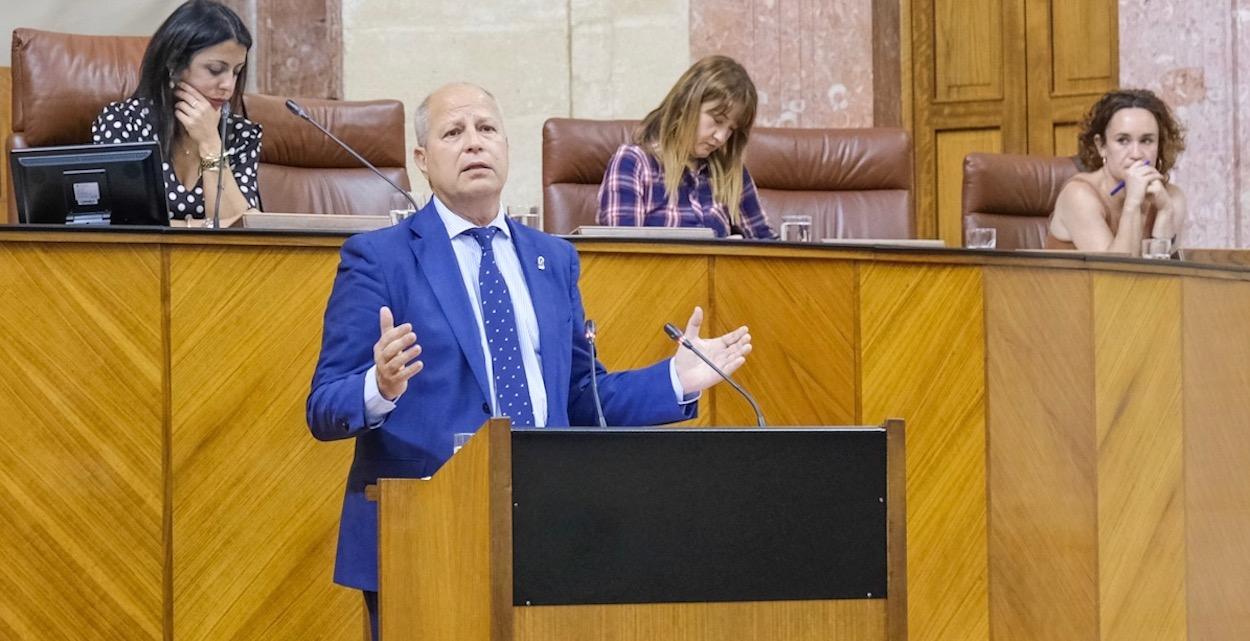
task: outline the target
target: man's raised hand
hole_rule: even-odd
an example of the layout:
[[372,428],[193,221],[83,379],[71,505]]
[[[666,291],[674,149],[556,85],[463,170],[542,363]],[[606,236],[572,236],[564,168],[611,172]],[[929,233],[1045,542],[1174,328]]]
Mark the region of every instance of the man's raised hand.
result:
[[379,309],[380,337],[375,344],[373,350],[378,390],[387,401],[395,401],[407,388],[409,380],[423,369],[423,362],[415,359],[421,354],[421,346],[416,343],[416,336],[413,332],[411,323],[405,323],[395,327],[393,315],[389,307],[384,306]]

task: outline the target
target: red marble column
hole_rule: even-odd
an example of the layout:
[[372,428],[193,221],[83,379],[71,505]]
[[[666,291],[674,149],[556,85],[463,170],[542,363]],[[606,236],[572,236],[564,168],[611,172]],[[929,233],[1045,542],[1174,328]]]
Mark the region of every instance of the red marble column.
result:
[[[812,127],[865,127],[874,125],[874,91],[873,8],[871,0],[690,0],[690,40],[692,60],[718,52],[736,58],[750,71],[760,95],[757,123],[766,126]],[[897,25],[894,38],[897,43]]]
[[243,18],[253,35],[249,90],[274,95],[339,99],[343,98],[343,46],[341,14],[341,0],[222,0]]

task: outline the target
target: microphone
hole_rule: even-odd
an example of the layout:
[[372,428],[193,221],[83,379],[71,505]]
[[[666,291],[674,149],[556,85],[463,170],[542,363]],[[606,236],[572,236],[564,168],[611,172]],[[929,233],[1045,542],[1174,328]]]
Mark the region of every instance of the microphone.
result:
[[664,324],[664,330],[667,335],[682,346],[688,349],[718,374],[721,378],[727,382],[748,401],[755,414],[757,426],[761,428],[766,427],[764,416],[754,398],[731,377],[717,366],[689,341],[680,330],[670,323]]
[[591,389],[598,421],[600,428],[606,428],[607,427],[602,408],[601,401],[597,385],[596,326],[595,322],[591,319],[586,319],[584,326],[585,337],[589,345],[591,368]]
[[316,121],[297,103],[292,98],[285,101],[286,107],[295,115],[307,121],[318,129],[367,168],[390,185],[410,203],[414,212],[419,211],[421,208],[409,193],[383,174],[370,162]]
[[216,192],[212,221],[213,229],[220,229],[220,212],[221,200],[224,182],[223,173],[226,169],[226,140],[228,121],[231,114],[230,102],[226,102],[222,106],[219,121],[219,132],[222,146],[218,161],[218,166]]

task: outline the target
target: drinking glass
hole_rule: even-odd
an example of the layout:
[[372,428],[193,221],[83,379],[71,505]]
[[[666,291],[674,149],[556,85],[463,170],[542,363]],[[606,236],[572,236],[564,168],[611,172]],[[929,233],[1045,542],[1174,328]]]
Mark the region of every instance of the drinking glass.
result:
[[1171,240],[1164,238],[1150,238],[1142,240],[1142,244],[1141,257],[1147,259],[1169,259],[1171,252]]
[[526,226],[535,229],[541,229],[541,217],[539,207],[530,205],[509,205],[506,209],[508,217]]
[[808,215],[792,214],[794,215],[783,215],[780,231],[781,239],[786,242],[793,242],[806,243],[812,241],[812,217]]
[[410,209],[393,209],[389,211],[390,220],[392,225],[396,225],[415,214],[416,212]]
[[455,454],[465,445],[474,434],[475,433],[455,433],[453,437],[453,448],[452,453]]
[[996,229],[992,228],[969,228],[966,232],[965,243],[965,247],[971,249],[994,249],[996,246]]

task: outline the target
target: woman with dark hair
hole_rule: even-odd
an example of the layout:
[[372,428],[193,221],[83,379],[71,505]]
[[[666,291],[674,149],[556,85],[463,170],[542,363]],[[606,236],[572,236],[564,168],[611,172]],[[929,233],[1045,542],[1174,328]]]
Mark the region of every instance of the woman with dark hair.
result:
[[1187,209],[1185,197],[1179,188],[1168,181],[1168,173],[1184,148],[1184,132],[1167,105],[1150,91],[1138,89],[1113,91],[1103,96],[1086,116],[1079,139],[1081,162],[1090,170],[1073,176],[1062,188],[1048,223],[1046,248],[1141,255],[1142,240],[1152,238],[1175,242],[1182,228]]
[[709,227],[720,237],[735,234],[751,238],[774,238],[774,234],[766,220],[754,184],[742,161],[757,109],[756,88],[743,66],[726,56],[708,56],[695,63],[680,78],[660,105],[646,116],[636,134],[634,143],[621,146],[612,157],[599,191],[598,222],[603,225],[632,226]]
[[[253,41],[248,30],[233,10],[213,0],[190,0],[174,10],[151,38],[143,59],[139,85],[131,98],[107,105],[91,126],[94,143],[160,142],[171,225],[210,226],[218,192],[222,195],[219,213],[222,227],[233,225],[248,210],[259,210],[261,202],[257,187],[257,169],[262,133],[260,125],[247,120],[242,94],[246,81],[247,53]],[[231,106],[224,142],[220,134],[222,111],[226,104]],[[218,173],[223,154],[227,171]]]

